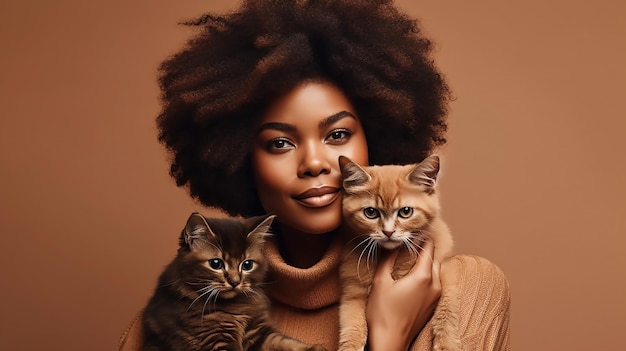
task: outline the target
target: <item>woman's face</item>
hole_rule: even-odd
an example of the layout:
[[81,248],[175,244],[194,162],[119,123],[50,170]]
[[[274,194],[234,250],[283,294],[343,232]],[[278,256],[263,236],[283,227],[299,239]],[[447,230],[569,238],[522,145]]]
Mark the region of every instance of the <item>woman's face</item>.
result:
[[252,162],[256,186],[261,203],[266,211],[277,215],[283,230],[295,230],[303,233],[320,234],[330,232],[338,227],[341,221],[341,176],[337,158],[342,154],[363,165],[368,165],[368,153],[364,132],[355,110],[344,94],[333,84],[321,82],[307,82],[295,88],[272,104],[261,119],[252,151]]

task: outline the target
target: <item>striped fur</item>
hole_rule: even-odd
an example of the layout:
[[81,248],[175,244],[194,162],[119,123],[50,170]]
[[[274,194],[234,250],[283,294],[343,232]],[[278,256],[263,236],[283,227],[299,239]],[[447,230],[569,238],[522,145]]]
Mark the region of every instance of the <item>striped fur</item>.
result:
[[268,316],[270,303],[261,288],[267,268],[262,249],[274,216],[255,217],[247,219],[223,218],[206,218],[195,212],[190,217],[180,237],[178,254],[161,275],[155,292],[144,311],[144,351],[187,351],[224,350],[233,351],[256,350],[270,350],[323,351],[324,347],[307,345],[283,335],[273,328]]

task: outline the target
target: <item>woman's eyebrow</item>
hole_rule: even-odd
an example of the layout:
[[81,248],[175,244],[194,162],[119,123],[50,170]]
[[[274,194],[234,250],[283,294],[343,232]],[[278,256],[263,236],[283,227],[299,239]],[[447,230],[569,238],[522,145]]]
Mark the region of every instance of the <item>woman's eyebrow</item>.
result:
[[[258,134],[265,130],[275,130],[287,132],[296,132],[297,130],[295,126],[291,124],[284,123],[278,122],[269,122],[262,125],[258,128],[257,133]],[[341,111],[326,118],[319,122],[319,128],[321,129],[326,127],[344,118],[349,117],[357,119],[355,115],[347,111]]]
[[357,119],[355,115],[347,111],[341,111],[326,118],[319,123],[319,128],[322,129],[346,117],[350,117],[356,119]]
[[265,130],[272,129],[270,130],[275,130],[287,132],[295,132],[296,130],[295,126],[289,124],[277,122],[270,122],[264,124],[260,126],[256,134],[260,133]]

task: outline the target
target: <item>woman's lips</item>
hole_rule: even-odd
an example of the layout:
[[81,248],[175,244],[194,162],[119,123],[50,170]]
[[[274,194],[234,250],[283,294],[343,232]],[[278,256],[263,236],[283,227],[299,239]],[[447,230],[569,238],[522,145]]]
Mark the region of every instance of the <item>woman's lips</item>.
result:
[[326,187],[312,188],[302,193],[295,196],[293,198],[305,206],[314,208],[327,206],[334,202],[337,197],[339,193],[339,188],[324,186]]

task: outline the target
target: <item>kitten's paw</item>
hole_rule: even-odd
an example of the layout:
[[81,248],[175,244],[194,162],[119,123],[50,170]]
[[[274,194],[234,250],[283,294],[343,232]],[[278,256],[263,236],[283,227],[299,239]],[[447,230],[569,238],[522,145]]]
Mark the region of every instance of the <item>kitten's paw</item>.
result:
[[306,350],[309,351],[326,351],[328,350],[324,347],[320,345],[312,345]]

